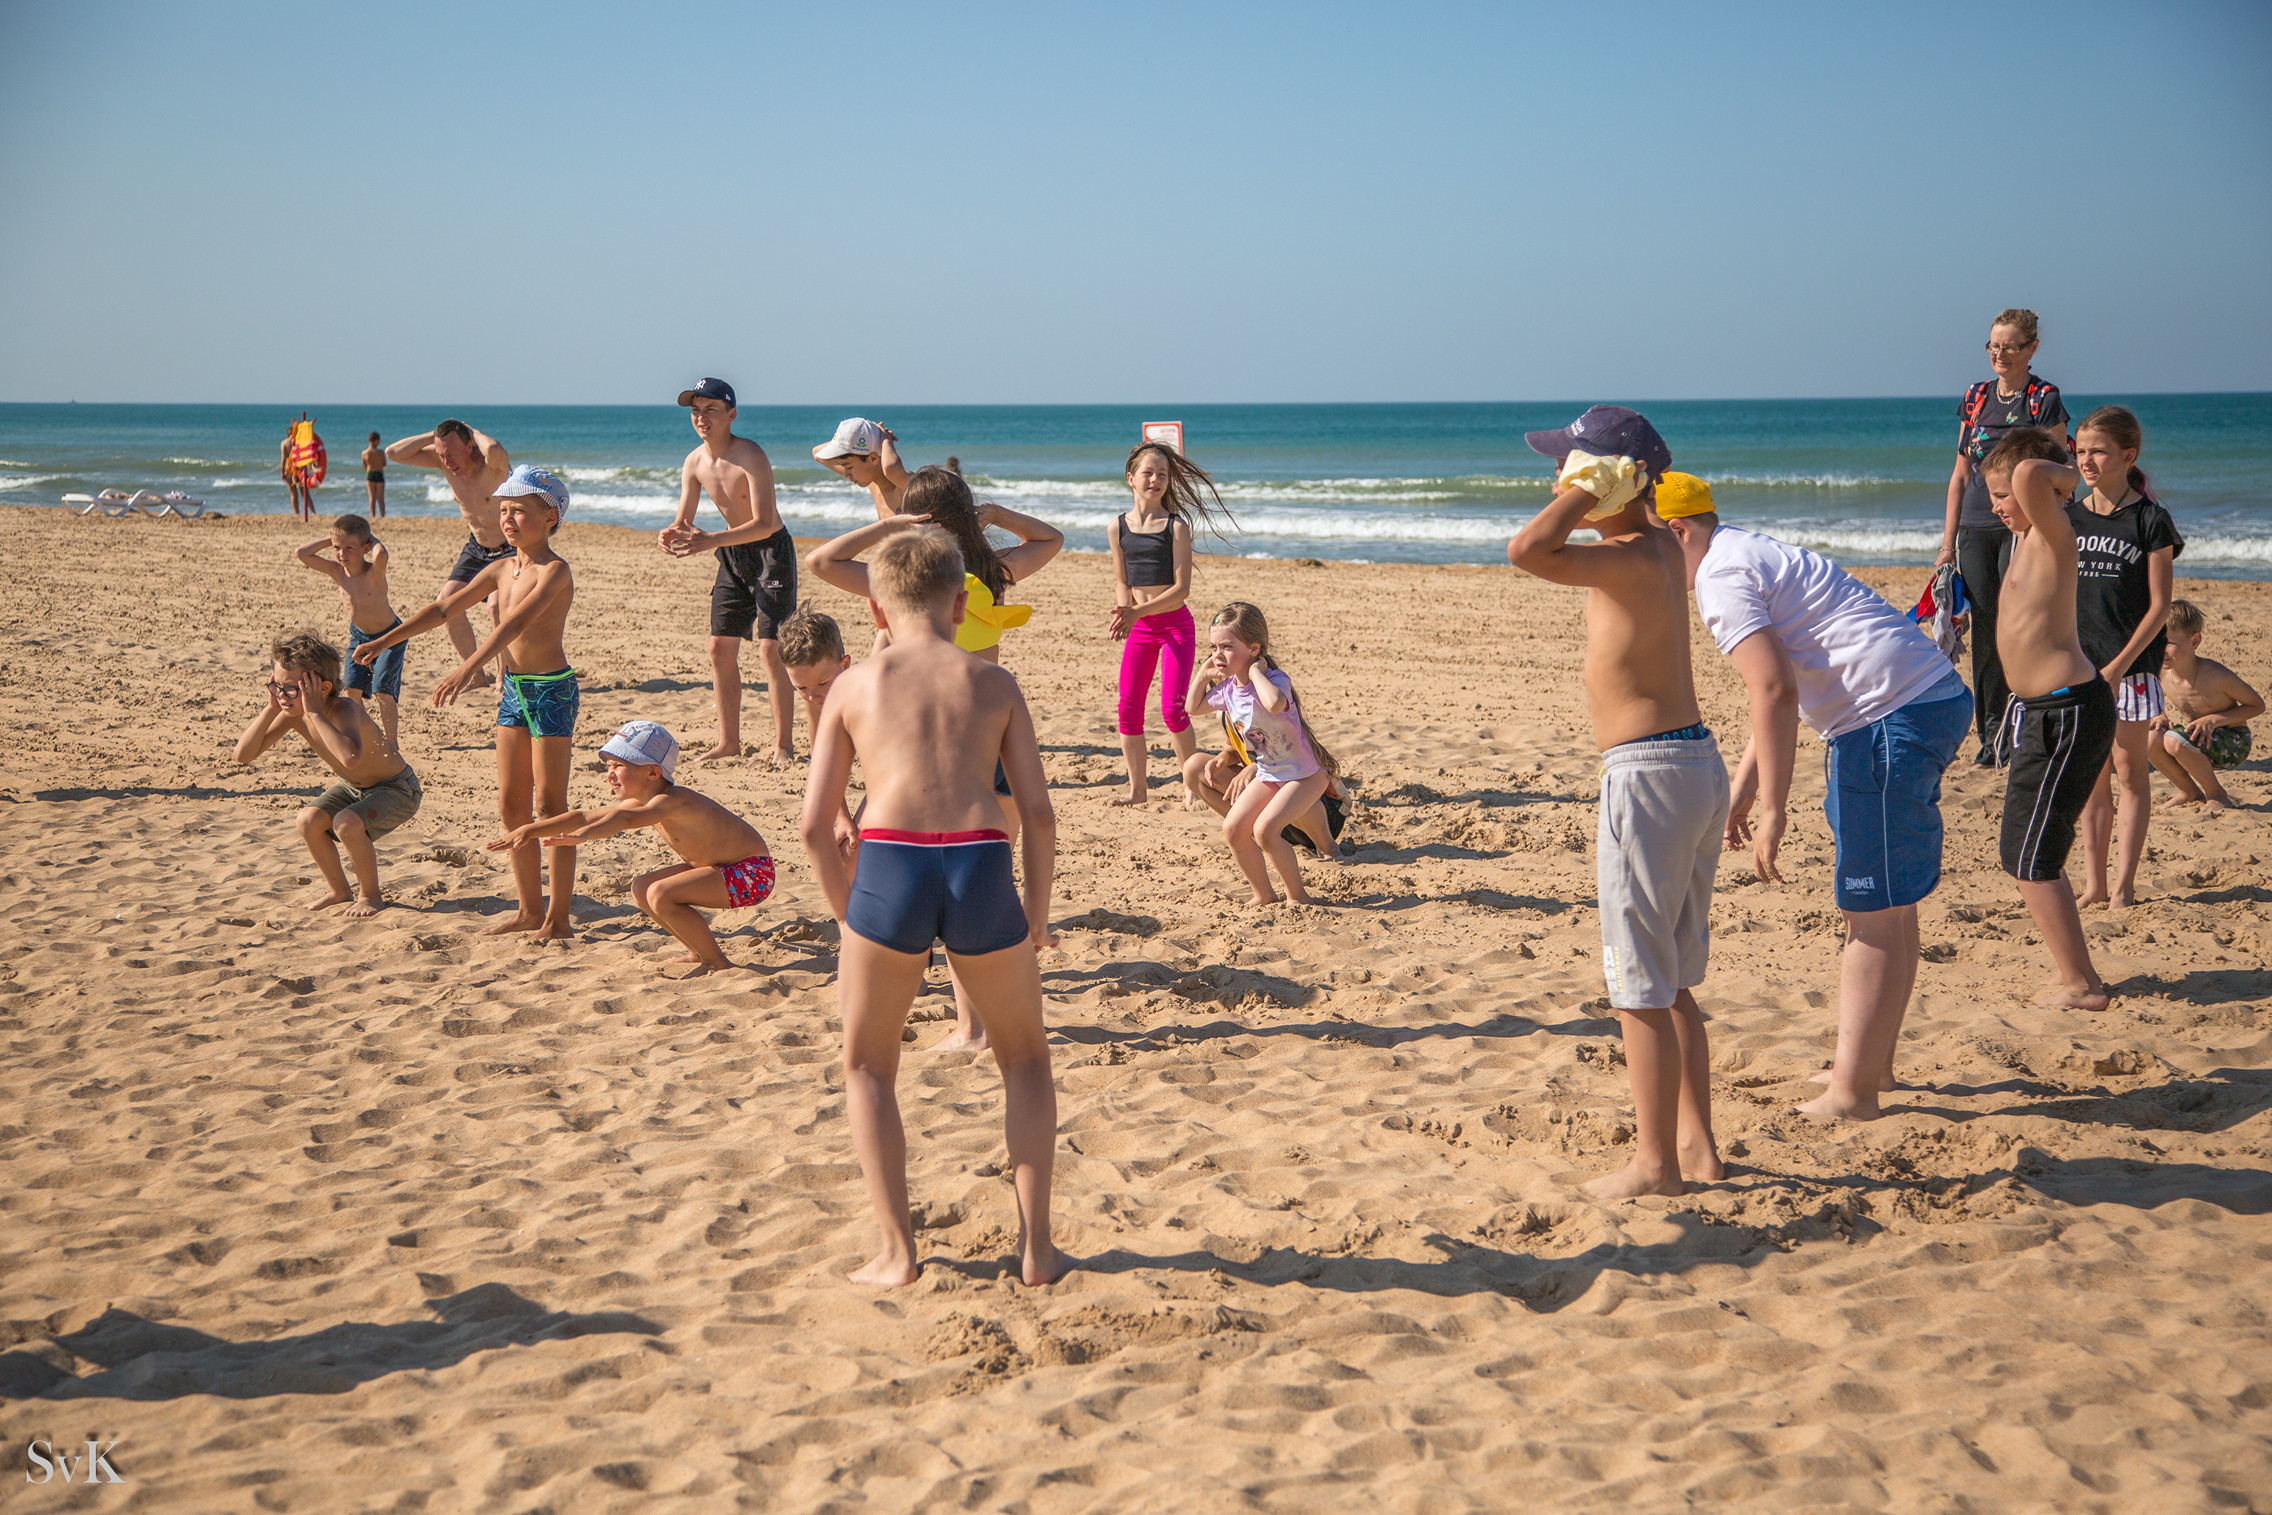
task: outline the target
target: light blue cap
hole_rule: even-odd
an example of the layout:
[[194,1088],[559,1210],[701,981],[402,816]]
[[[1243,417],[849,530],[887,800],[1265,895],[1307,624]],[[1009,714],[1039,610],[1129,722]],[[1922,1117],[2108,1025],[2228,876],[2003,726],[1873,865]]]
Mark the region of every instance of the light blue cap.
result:
[[673,778],[680,749],[677,741],[667,729],[658,723],[642,720],[635,720],[625,724],[600,750],[601,754],[636,766],[657,765],[666,781]]
[[540,467],[524,464],[514,467],[504,482],[494,492],[494,497],[540,496],[553,506],[559,516],[564,517],[569,504],[569,492],[566,485],[550,471]]

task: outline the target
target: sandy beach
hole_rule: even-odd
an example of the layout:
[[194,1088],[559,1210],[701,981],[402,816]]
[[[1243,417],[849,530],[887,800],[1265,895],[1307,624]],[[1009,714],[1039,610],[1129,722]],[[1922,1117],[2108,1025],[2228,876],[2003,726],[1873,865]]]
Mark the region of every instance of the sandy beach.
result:
[[[937,969],[900,1077],[925,1276],[885,1296],[843,1282],[874,1242],[841,1105],[830,921],[793,830],[804,774],[742,759],[680,774],[761,828],[782,865],[773,900],[715,923],[746,974],[675,983],[626,886],[665,852],[651,832],[585,848],[572,944],[475,935],[511,894],[494,854],[493,694],[434,712],[423,697],[450,662],[439,634],[412,644],[401,737],[426,805],[378,849],[394,907],[365,922],[301,911],[314,874],[291,820],[329,777],[295,739],[243,770],[228,747],[261,702],[270,635],[309,624],[344,639],[338,594],[289,555],[311,532],[282,517],[115,521],[0,507],[0,935],[0,1434],[111,1441],[124,1485],[98,1494],[0,1477],[0,1509],[235,1511],[1670,1509],[2272,1511],[2271,760],[2226,775],[2240,811],[2156,814],[2138,907],[2084,918],[2115,1005],[2094,1015],[2027,1004],[2049,964],[1994,849],[2001,777],[1960,764],[1946,780],[1947,877],[1923,908],[1925,962],[1886,1119],[1826,1126],[1792,1112],[1833,1047],[1838,946],[1818,742],[1804,735],[1780,887],[1722,864],[1706,1008],[1728,1179],[1678,1198],[1595,1204],[1574,1183],[1620,1163],[1631,1120],[1616,1021],[1603,996],[1593,909],[1595,771],[1579,683],[1581,599],[1508,570],[1202,558],[1192,604],[1260,603],[1312,722],[1357,782],[1350,862],[1308,867],[1319,905],[1251,908],[1212,816],[1185,812],[1157,725],[1150,809],[1120,811],[1108,562],[1070,553],[1016,593],[1037,612],[1004,646],[1035,713],[1059,822],[1058,951],[1043,959],[1062,1116],[1055,1213],[1081,1270],[1051,1290],[1017,1286],[992,1063],[928,1050],[953,1014]],[[707,742],[709,560],[667,560],[646,533],[576,521],[554,541],[578,576],[567,647],[584,679],[573,803],[600,802],[597,744],[633,716]],[[2210,619],[2205,653],[2272,684],[2272,584],[2179,579]],[[465,536],[455,522],[385,521],[398,612],[423,604]],[[1706,716],[1733,762],[1748,726],[1741,683],[1698,630],[1693,653]],[[1862,571],[1906,607],[1922,574]],[[813,590],[865,650],[854,601]]]

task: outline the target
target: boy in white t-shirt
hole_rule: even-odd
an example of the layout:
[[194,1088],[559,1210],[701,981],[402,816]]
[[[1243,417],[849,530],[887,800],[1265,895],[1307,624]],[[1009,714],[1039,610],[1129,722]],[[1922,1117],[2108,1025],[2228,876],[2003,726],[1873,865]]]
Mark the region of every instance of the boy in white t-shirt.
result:
[[[1835,894],[1848,928],[1841,975],[1839,1042],[1827,1092],[1800,1108],[1811,1115],[1868,1120],[1879,1116],[1877,1095],[1894,1088],[1893,1053],[1916,978],[1919,948],[1916,904],[1937,886],[1941,869],[1940,780],[1971,722],[1971,696],[1947,657],[1900,611],[1836,565],[1807,550],[1719,522],[1708,483],[1687,474],[1669,472],[1659,483],[1656,509],[1679,541],[1700,615],[1719,648],[1742,672],[1750,693],[1752,731],[1732,782],[1726,845],[1751,847],[1759,878],[1781,881],[1777,863],[1801,717],[1826,741],[1826,813],[1836,841]],[[1762,810],[1756,827],[1749,820],[1755,800]]]

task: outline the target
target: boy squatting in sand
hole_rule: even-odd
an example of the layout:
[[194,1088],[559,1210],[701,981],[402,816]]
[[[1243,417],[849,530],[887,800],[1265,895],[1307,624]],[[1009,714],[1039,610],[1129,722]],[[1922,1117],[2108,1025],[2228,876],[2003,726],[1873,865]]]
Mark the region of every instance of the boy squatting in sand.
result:
[[2214,772],[2247,761],[2253,746],[2248,723],[2267,709],[2262,696],[2224,664],[2198,654],[2206,622],[2198,606],[2180,598],[2170,604],[2162,676],[2166,713],[2153,722],[2149,750],[2153,763],[2178,791],[2172,805],[2202,804],[2208,812],[2231,808],[2232,800]]
[[[548,545],[570,501],[565,485],[547,470],[521,464],[496,488],[497,523],[513,554],[483,566],[476,575],[392,630],[363,644],[354,656],[363,664],[496,594],[498,624],[432,692],[436,708],[450,704],[482,676],[485,663],[503,653],[504,667],[495,731],[500,817],[509,830],[537,816],[555,816],[564,810],[580,691],[562,645],[564,627],[575,596],[570,567]],[[534,849],[516,849],[511,855],[518,910],[485,934],[534,931],[547,940],[571,936],[574,848],[562,846],[551,851],[551,896],[542,889],[541,862]]]
[[757,907],[769,896],[775,884],[775,865],[762,835],[750,824],[699,792],[673,783],[680,745],[667,729],[652,721],[627,722],[600,750],[617,804],[596,811],[574,810],[530,822],[487,844],[491,851],[523,849],[541,840],[546,846],[572,847],[643,827],[657,827],[684,862],[638,875],[632,882],[632,896],[642,911],[689,949],[687,955],[670,961],[696,965],[689,978],[733,967],[695,907],[723,910]]
[[[1728,808],[1728,780],[1716,743],[1699,718],[1690,665],[1686,570],[1678,543],[1650,511],[1653,483],[1670,467],[1670,450],[1643,416],[1619,407],[1596,405],[1566,429],[1527,435],[1531,448],[1561,460],[1555,498],[1509,542],[1508,556],[1516,566],[1555,583],[1586,587],[1587,651],[1584,680],[1596,743],[1603,755],[1596,851],[1605,981],[1620,1019],[1635,1102],[1637,1145],[1629,1166],[1586,1186],[1602,1198],[1685,1193],[1684,1176],[1716,1182],[1724,1173],[1711,1132],[1707,1030],[1690,990],[1707,972],[1711,894]],[[1599,531],[1599,543],[1570,545],[1566,538],[1582,524]]]
[[[365,918],[384,908],[373,841],[411,820],[423,799],[419,778],[371,720],[360,701],[345,697],[339,690],[341,654],[312,631],[280,637],[271,645],[272,670],[267,684],[268,704],[239,738],[232,757],[239,764],[251,764],[287,731],[297,731],[339,778],[298,816],[297,826],[327,885],[327,893],[306,906],[313,911],[346,902],[346,915]],[[352,894],[333,839],[347,849],[359,892]]]
[[[838,987],[843,1020],[846,1108],[883,1245],[851,1279],[892,1287],[918,1277],[907,1194],[905,1139],[895,1092],[903,1026],[936,940],[943,940],[959,980],[969,992],[1003,1079],[1006,1140],[1020,1221],[1020,1276],[1029,1286],[1053,1283],[1072,1266],[1050,1240],[1049,1208],[1057,1111],[1036,954],[1047,941],[1056,828],[1032,722],[1015,679],[1007,671],[953,645],[965,600],[962,556],[945,530],[920,525],[888,536],[868,563],[872,610],[891,643],[839,676],[821,711],[800,827],[807,853],[842,934]],[[868,791],[855,880],[835,841],[835,826],[854,757],[861,762]],[[997,761],[1006,769],[1020,815],[1025,893],[1021,908],[993,784]]]
[[[349,660],[363,643],[401,624],[390,604],[387,581],[388,550],[373,537],[370,523],[361,515],[343,514],[336,518],[327,537],[298,548],[295,556],[303,566],[331,577],[342,593],[350,619],[347,653]],[[346,663],[343,692],[375,703],[389,746],[398,741],[398,702],[406,653],[398,644],[369,665]]]
[[[719,735],[715,745],[698,756],[706,760],[737,756],[742,752],[740,644],[755,638],[763,667],[776,731],[770,763],[777,768],[793,761],[793,699],[777,642],[777,626],[797,604],[797,556],[792,535],[779,517],[771,462],[756,442],[732,433],[737,401],[730,383],[706,377],[677,397],[702,441],[682,464],[681,495],[675,521],[657,535],[661,550],[678,558],[713,549],[719,568],[713,585],[710,647]],[[727,524],[723,532],[704,531],[692,524],[704,491]]]
[[2056,440],[2038,428],[2015,428],[1988,454],[1981,467],[1995,509],[2015,538],[2002,583],[1996,633],[2000,660],[2012,692],[2010,758],[2000,837],[2000,863],[2016,884],[2054,960],[2055,972],[2037,1002],[2088,1010],[2106,1009],[2110,998],[2090,959],[2074,895],[2064,871],[2081,816],[2114,745],[2117,718],[2113,691],[2081,649],[2076,610],[2078,548],[2064,500],[2082,478]]

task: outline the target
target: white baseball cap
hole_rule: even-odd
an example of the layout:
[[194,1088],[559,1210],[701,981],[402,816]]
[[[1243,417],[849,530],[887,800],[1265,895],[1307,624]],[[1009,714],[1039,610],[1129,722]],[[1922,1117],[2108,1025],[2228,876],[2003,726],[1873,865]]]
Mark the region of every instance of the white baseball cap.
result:
[[602,756],[613,757],[628,764],[642,766],[651,765],[659,768],[665,781],[673,778],[680,750],[678,742],[666,728],[652,721],[636,720],[627,723],[600,749]]
[[872,455],[880,449],[883,429],[876,422],[863,418],[848,418],[840,424],[830,442],[813,449],[816,459],[830,459],[851,455]]

